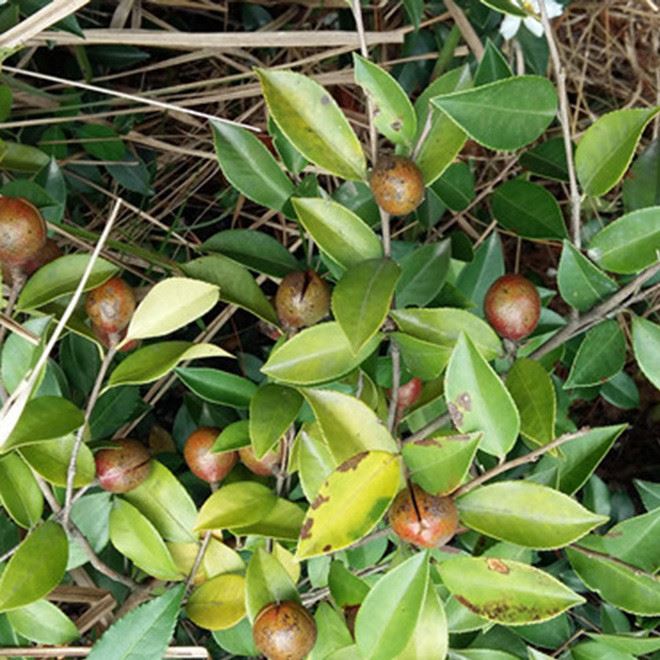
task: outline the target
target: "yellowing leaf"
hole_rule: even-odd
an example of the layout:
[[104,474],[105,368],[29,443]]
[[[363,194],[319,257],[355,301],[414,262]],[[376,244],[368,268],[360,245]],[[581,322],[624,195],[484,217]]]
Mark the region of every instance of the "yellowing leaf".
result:
[[193,591],[186,606],[186,612],[189,617],[196,625],[209,630],[222,630],[232,627],[245,616],[245,577],[238,575],[227,574],[218,576],[208,581]]

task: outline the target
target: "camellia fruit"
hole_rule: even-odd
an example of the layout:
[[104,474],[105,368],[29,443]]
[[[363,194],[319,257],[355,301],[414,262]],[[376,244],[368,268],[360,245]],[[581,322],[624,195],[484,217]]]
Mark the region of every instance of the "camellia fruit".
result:
[[271,603],[263,608],[256,617],[253,626],[253,639],[258,650],[265,655],[268,660],[302,660],[312,649],[316,641],[317,631],[315,620],[303,606],[293,601],[284,601],[280,603]]
[[[397,401],[397,408],[404,410],[414,405],[419,399],[421,395],[423,385],[421,380],[417,377],[413,377],[406,383],[400,386],[398,390]],[[391,396],[392,391],[388,389],[388,395]]]
[[0,260],[9,270],[18,269],[21,273],[21,266],[34,257],[44,246],[46,242],[46,225],[38,209],[22,198],[4,196],[0,198]]
[[104,490],[115,493],[125,493],[139,486],[149,475],[151,468],[151,457],[147,448],[138,441],[131,439],[120,439],[116,441],[117,447],[106,448],[99,451],[95,454],[96,475],[100,485]]
[[220,429],[209,427],[200,427],[189,436],[184,445],[184,458],[190,470],[199,478],[210,483],[221,481],[231,470],[237,461],[237,452],[233,451],[227,452],[213,452],[212,448],[220,433]]
[[392,529],[402,540],[424,548],[435,548],[446,544],[454,537],[458,524],[458,511],[451,497],[433,495],[425,491],[415,483],[399,492],[391,506],[388,515]]
[[487,320],[501,337],[515,341],[525,338],[532,333],[537,326],[540,318],[541,304],[540,297],[536,288],[529,280],[518,274],[508,274],[497,279],[487,291],[484,301],[484,310]]
[[248,445],[238,450],[239,457],[242,462],[250,471],[259,476],[272,476],[276,468],[281,461],[281,452],[277,451],[269,451],[260,459],[257,458],[251,445]]
[[18,266],[10,267],[4,264],[2,270],[3,277],[7,282],[11,284],[14,278],[13,272],[18,272],[27,277],[34,273],[41,267],[62,256],[62,251],[53,239],[48,238],[43,246],[33,255]]
[[283,327],[287,330],[294,330],[313,325],[328,315],[330,308],[330,289],[327,283],[313,270],[291,272],[284,277],[277,290],[275,297],[275,305],[278,317]]
[[397,156],[383,158],[373,170],[370,177],[370,186],[375,200],[379,207],[388,213],[395,216],[407,215],[416,209],[421,203],[424,197],[425,189],[422,173],[414,162],[408,158]]
[[122,278],[114,277],[88,293],[85,305],[86,312],[90,319],[93,327],[110,335],[118,335],[127,327],[130,322],[136,307],[135,297],[132,289]]

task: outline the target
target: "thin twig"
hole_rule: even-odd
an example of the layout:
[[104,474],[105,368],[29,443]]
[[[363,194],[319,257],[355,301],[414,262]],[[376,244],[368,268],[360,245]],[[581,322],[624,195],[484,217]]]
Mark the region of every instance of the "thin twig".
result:
[[193,585],[195,577],[203,560],[205,554],[212,537],[212,531],[210,530],[205,533],[202,542],[199,548],[185,585],[185,594],[188,593]]
[[450,415],[447,413],[444,414],[433,420],[403,441],[403,444],[408,444],[428,437],[436,431],[442,428],[451,421]]
[[390,350],[392,365],[392,383],[388,415],[388,430],[393,433],[398,414],[398,404],[401,372],[400,365],[400,353],[398,345],[392,341]]
[[482,59],[485,51],[480,39],[476,32],[460,7],[452,0],[445,0],[445,5],[466,42],[478,61]]
[[[11,285],[7,303],[4,310],[3,315],[7,317],[11,321],[12,321],[11,317],[14,309],[15,304],[26,278],[20,274],[14,272],[12,275],[13,280]],[[9,328],[7,323],[3,323],[0,329],[0,347],[2,347],[6,333]]]

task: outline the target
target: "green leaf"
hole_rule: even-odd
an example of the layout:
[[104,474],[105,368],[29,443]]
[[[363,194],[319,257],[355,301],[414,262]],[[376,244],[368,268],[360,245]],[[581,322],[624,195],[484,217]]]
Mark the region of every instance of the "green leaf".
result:
[[547,573],[519,562],[494,558],[481,557],[452,559],[436,566],[445,585],[458,601],[480,616],[495,622],[511,626],[535,623],[551,619],[573,606],[583,603],[584,599]]
[[482,243],[474,253],[474,259],[462,268],[456,280],[455,285],[459,293],[470,299],[476,309],[475,313],[483,317],[483,306],[485,295],[494,281],[505,273],[504,257],[502,244],[498,232],[494,231],[487,240]]
[[[382,451],[365,451],[350,458],[339,466],[328,478],[322,486],[315,500],[310,506],[302,526],[296,557],[303,559],[331,553],[349,546],[370,532],[382,518],[400,487],[400,462],[395,455]],[[361,493],[359,498],[355,497],[355,492]]]
[[211,403],[243,409],[248,407],[251,399],[257,390],[257,386],[247,379],[237,375],[217,369],[205,368],[177,367],[174,371],[180,379],[194,394]]
[[114,161],[121,160],[126,154],[126,147],[122,140],[118,137],[117,132],[110,126],[95,124],[83,124],[76,132],[79,137],[80,144],[85,151],[97,159],[107,161]]
[[465,210],[475,198],[475,184],[474,175],[468,163],[462,162],[456,162],[449,166],[442,176],[433,184],[432,189],[443,203],[451,210],[456,212]]
[[208,357],[232,357],[226,351],[212,344],[196,344],[184,341],[168,341],[149,345],[135,351],[125,358],[111,374],[106,389],[123,385],[142,384],[154,381],[170,372],[179,362]]
[[376,335],[355,355],[348,339],[337,322],[325,322],[303,330],[272,351],[270,357],[261,370],[265,375],[283,383],[295,385],[312,385],[335,380],[356,368],[377,348],[381,340],[381,335]]
[[29,401],[26,405],[22,414],[12,432],[0,451],[5,452],[18,447],[51,440],[64,436],[78,429],[84,423],[84,415],[82,411],[66,399],[53,396],[43,396]]
[[445,394],[449,411],[455,426],[462,432],[483,431],[483,438],[480,444],[482,450],[495,456],[504,457],[515,443],[520,429],[520,418],[513,400],[495,372],[466,335],[461,334],[452,354],[445,376]]
[[636,479],[634,481],[635,487],[645,508],[650,511],[660,506],[660,485],[653,482]]
[[[76,437],[72,434],[50,442],[28,445],[21,447],[20,452],[23,457],[31,467],[50,483],[62,487],[66,486],[68,468]],[[77,488],[90,484],[97,475],[92,451],[83,443],[80,447],[76,462],[76,470],[73,485]]]
[[500,482],[480,487],[457,499],[461,522],[467,526],[489,536],[520,545],[537,549],[552,549],[562,547],[573,542],[608,520],[606,516],[597,515],[581,506],[577,501],[558,491],[529,481],[517,480]]
[[565,302],[581,312],[589,310],[596,304],[614,293],[618,287],[615,281],[608,276],[578,251],[569,241],[564,240],[557,277],[557,281],[560,293]]
[[262,458],[278,443],[283,435],[295,420],[300,410],[302,403],[302,396],[296,390],[276,384],[265,384],[258,389],[250,401],[249,420],[249,437],[257,458]]
[[564,141],[562,137],[556,137],[541,143],[528,150],[521,155],[519,161],[520,165],[532,173],[548,179],[559,181],[568,181],[569,179],[566,157],[566,150]]
[[374,124],[379,132],[387,138],[390,142],[411,149],[417,128],[417,118],[410,100],[397,81],[385,70],[354,52],[353,54],[355,79],[358,84],[372,101],[374,113]]
[[360,605],[364,600],[370,590],[370,586],[363,580],[355,575],[339,560],[332,561],[328,575],[328,586],[334,602],[340,607]]
[[256,69],[268,109],[275,122],[290,141],[308,160],[331,173],[346,179],[364,179],[366,172],[366,163],[360,142],[340,109],[327,91],[312,79],[300,74],[288,71]]
[[293,198],[292,202],[299,221],[324,253],[328,255],[345,270],[363,260],[382,258],[382,245],[377,236],[361,218],[337,202],[319,198]]
[[217,252],[252,270],[279,278],[302,268],[297,259],[280,243],[270,235],[260,231],[244,229],[230,229],[218,232],[202,244],[202,249],[212,252]]
[[212,448],[212,452],[221,452],[235,450],[250,445],[249,424],[249,420],[246,419],[231,423],[223,429]]
[[637,159],[630,170],[629,176],[624,179],[622,188],[624,208],[628,212],[651,206],[660,206],[660,139],[656,138],[642,153]]
[[317,423],[304,425],[297,437],[298,463],[298,470],[302,489],[308,501],[313,501],[323,483],[340,462],[333,455]]
[[605,557],[584,547],[575,546],[566,550],[567,556],[573,568],[579,577],[589,589],[598,593],[607,602],[624,611],[643,616],[660,616],[660,578],[632,568],[616,560]]
[[453,350],[462,332],[466,334],[486,360],[490,360],[500,355],[502,350],[500,340],[492,328],[485,322],[469,312],[454,308],[436,308],[414,309],[394,310],[390,314],[401,331],[418,339]]
[[184,577],[179,571],[165,543],[152,523],[135,507],[127,501],[120,499],[115,499],[109,522],[110,539],[114,547],[133,562],[136,566],[148,574],[163,580],[180,580]]
[[429,566],[427,553],[422,552],[414,555],[390,571],[377,582],[368,594],[357,615],[355,635],[357,644],[363,658],[371,660],[389,660],[405,649],[413,634],[424,606],[429,578]]
[[266,147],[252,132],[225,122],[211,121],[216,155],[223,173],[228,182],[249,199],[263,206],[281,211],[293,192],[294,186]]
[[245,309],[260,318],[277,326],[278,322],[274,309],[249,272],[242,266],[231,259],[222,255],[216,254],[199,258],[181,266],[183,270],[188,276],[208,282],[220,287],[220,299],[226,302],[234,304]]
[[44,504],[42,493],[29,467],[16,451],[0,457],[0,503],[10,517],[20,526],[27,529],[32,528],[42,517]]
[[640,368],[649,381],[654,384],[656,388],[660,389],[660,364],[658,364],[658,355],[660,355],[660,325],[641,317],[633,316],[632,323],[632,335],[634,355]]
[[576,173],[583,190],[588,195],[601,196],[607,193],[621,179],[628,168],[639,140],[646,126],[660,110],[660,107],[650,108],[624,109],[610,112],[596,120],[583,135],[576,149],[575,158]]
[[434,585],[429,581],[425,599],[416,625],[412,635],[403,651],[397,656],[398,660],[417,660],[422,657],[428,660],[443,660],[447,657],[448,643],[448,630],[446,614],[442,602]]
[[437,296],[445,282],[449,270],[451,251],[451,244],[448,239],[441,242],[423,245],[409,254],[401,260],[401,276],[397,284],[396,295],[396,303],[398,308],[414,305],[421,307],[427,304]]
[[0,577],[0,613],[24,607],[42,598],[58,585],[64,576],[67,563],[68,545],[66,534],[60,525],[52,521],[47,521],[35,529],[25,538],[9,561]]
[[524,238],[537,239],[560,239],[568,237],[560,207],[554,195],[540,185],[520,179],[515,179],[498,186],[491,198],[492,209],[495,217],[502,226],[515,232]]
[[511,0],[479,0],[485,5],[499,12],[523,18],[525,18],[529,16],[528,12],[518,4]]
[[186,605],[186,613],[193,623],[202,628],[209,630],[225,630],[237,624],[245,615],[245,577],[238,575],[227,574],[217,576],[209,580],[193,591]]
[[312,410],[318,422],[321,432],[327,443],[329,451],[339,464],[359,453],[367,451],[396,452],[397,446],[391,435],[373,410],[357,398],[333,390],[319,389],[304,389],[302,393]]
[[151,522],[163,538],[170,541],[189,542],[195,541],[196,537],[193,532],[197,514],[197,509],[191,497],[179,481],[169,469],[156,460],[152,460],[152,466],[148,477],[141,485],[122,495],[129,502]]
[[568,377],[564,385],[565,389],[576,387],[582,387],[602,384],[622,369],[625,363],[626,353],[626,345],[624,336],[616,320],[611,319],[602,322],[587,332],[586,336],[582,341],[575,357]]
[[660,248],[660,205],[628,213],[605,227],[592,238],[588,251],[588,256],[606,270],[617,273],[626,274],[635,274],[640,270],[656,262]]
[[317,608],[314,614],[317,628],[317,640],[309,655],[307,656],[308,660],[326,660],[336,651],[340,651],[353,644],[353,639],[348,629],[343,615],[327,602],[322,601]]
[[7,619],[12,627],[18,634],[35,643],[53,645],[65,645],[77,638],[81,635],[72,620],[53,604],[45,600],[38,600],[24,607],[7,613]]
[[92,660],[140,660],[147,657],[152,658],[163,657],[174,632],[184,591],[183,585],[168,590],[162,595],[132,610],[113,624],[94,645],[88,657]]
[[304,513],[300,506],[282,498],[277,498],[274,506],[265,515],[255,522],[245,525],[233,527],[230,531],[237,536],[243,536],[252,535],[292,542],[298,539],[304,517]]
[[474,84],[478,86],[485,84],[512,77],[513,73],[506,59],[496,45],[488,38],[486,42],[485,50],[482,58],[478,65],[475,75]]
[[295,585],[287,571],[277,557],[261,548],[257,548],[249,562],[246,575],[246,608],[249,619],[253,622],[261,610],[267,605],[274,602],[291,601],[301,601]]
[[333,314],[347,338],[353,351],[357,353],[377,334],[386,318],[390,308],[396,283],[401,273],[400,268],[390,259],[372,259],[357,264],[348,269],[334,289],[332,295],[332,308]]
[[622,370],[605,383],[600,389],[601,396],[610,404],[625,410],[631,410],[640,407],[640,399],[639,390],[636,383],[631,376]]
[[280,158],[289,172],[295,175],[300,175],[308,164],[307,159],[295,148],[273,120],[270,116],[267,125],[268,132],[272,138],[272,144]]
[[[73,293],[76,289],[89,262],[89,254],[73,254],[63,256],[43,266],[32,275],[23,288],[17,302],[17,311],[24,311],[38,308],[62,296]],[[85,285],[85,292],[97,287],[118,273],[118,267],[103,259],[96,259],[91,274]]]
[[405,333],[393,332],[388,335],[399,347],[403,361],[411,374],[425,380],[431,380],[437,378],[442,372],[449,361],[452,352],[451,348],[422,340]]
[[537,139],[545,130],[555,117],[557,109],[557,97],[555,89],[548,79],[537,76],[516,76],[468,90],[434,97],[432,103],[446,114],[464,131],[478,143],[495,150],[511,151],[523,147]]
[[462,483],[475,456],[482,434],[476,433],[465,435],[443,436],[418,440],[404,444],[402,452],[405,463],[409,470],[412,480],[428,492],[438,495],[444,495],[452,492]]
[[630,635],[616,635],[606,634],[586,633],[592,638],[613,649],[638,655],[649,654],[656,652],[660,649],[660,639],[656,636],[652,636],[647,638]]
[[521,423],[520,433],[535,446],[543,446],[554,439],[557,402],[553,382],[546,370],[536,361],[526,358],[519,358],[512,366],[506,377],[506,386],[512,396],[520,415]]

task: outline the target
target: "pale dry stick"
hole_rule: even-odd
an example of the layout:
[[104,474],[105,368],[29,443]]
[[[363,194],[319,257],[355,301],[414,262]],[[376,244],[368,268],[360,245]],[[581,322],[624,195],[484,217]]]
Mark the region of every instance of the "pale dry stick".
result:
[[94,266],[113,226],[123,200],[118,199],[113,206],[110,216],[84,271],[78,285],[37,362],[30,372],[21,381],[12,395],[4,405],[0,417],[0,448],[4,445],[15,427],[25,407],[39,376],[81,297]]
[[544,2],[539,2],[541,18],[553,65],[557,82],[560,109],[559,116],[564,143],[569,179],[571,210],[571,234],[572,242],[579,251],[581,247],[581,197],[577,182],[573,153],[570,122],[568,97],[566,87],[566,71],[561,61],[553,31]]
[[452,0],[445,0],[445,5],[448,11],[451,15],[468,45],[479,63],[482,59],[485,51],[482,42],[460,7]]
[[[20,275],[14,274],[7,303],[4,310],[4,315],[11,320],[12,313],[20,292],[25,282],[25,278],[22,274]],[[6,333],[9,328],[6,323],[2,323],[2,327],[0,327],[0,347],[2,347]]]
[[394,432],[398,414],[398,403],[401,371],[400,364],[400,351],[398,345],[394,342],[390,342],[391,347],[390,351],[392,363],[392,384],[387,422],[387,427],[391,434]]

